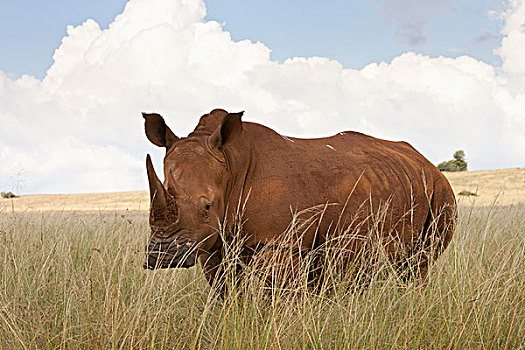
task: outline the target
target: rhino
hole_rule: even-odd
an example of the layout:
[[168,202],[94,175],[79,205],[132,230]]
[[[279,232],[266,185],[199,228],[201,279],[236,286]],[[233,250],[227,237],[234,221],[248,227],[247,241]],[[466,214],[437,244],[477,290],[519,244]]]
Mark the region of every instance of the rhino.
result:
[[[146,158],[150,197],[149,221],[151,233],[146,249],[145,269],[182,267],[189,268],[199,261],[206,278],[211,286],[221,278],[220,267],[224,257],[224,244],[235,235],[241,236],[244,250],[248,256],[258,247],[277,242],[289,226],[293,217],[309,208],[323,206],[322,214],[311,220],[295,243],[299,251],[309,252],[322,246],[337,226],[346,228],[337,232],[364,232],[374,226],[379,235],[391,237],[385,245],[391,259],[401,262],[417,252],[426,252],[416,263],[419,278],[425,280],[430,265],[448,245],[453,235],[456,217],[456,202],[451,186],[440,171],[408,143],[383,140],[357,132],[345,131],[330,137],[305,139],[284,136],[261,124],[242,121],[243,112],[229,113],[222,109],[215,109],[201,117],[194,131],[182,138],[176,136],[166,124],[162,116],[155,113],[143,113],[146,137],[156,146],[165,148],[164,167],[164,182],[156,175],[149,153]],[[242,228],[235,229],[234,224],[242,203]],[[428,239],[431,229],[436,239]],[[352,242],[355,248],[360,243]]]

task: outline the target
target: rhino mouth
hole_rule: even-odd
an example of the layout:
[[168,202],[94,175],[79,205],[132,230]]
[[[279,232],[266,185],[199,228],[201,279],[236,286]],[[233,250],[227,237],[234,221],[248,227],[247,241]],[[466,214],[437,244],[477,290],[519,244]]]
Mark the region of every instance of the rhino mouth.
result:
[[149,270],[168,268],[188,268],[196,265],[197,251],[195,242],[188,240],[176,239],[168,243],[162,243],[150,242],[146,247],[146,258],[143,265],[144,269],[151,269]]

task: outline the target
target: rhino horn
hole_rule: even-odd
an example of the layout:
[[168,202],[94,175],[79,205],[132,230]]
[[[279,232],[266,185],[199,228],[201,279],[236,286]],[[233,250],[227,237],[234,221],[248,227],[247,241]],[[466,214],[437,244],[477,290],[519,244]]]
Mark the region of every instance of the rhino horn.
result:
[[150,219],[161,224],[170,224],[175,222],[177,218],[177,209],[174,198],[166,191],[162,183],[156,175],[149,153],[146,159],[146,165],[150,191],[151,215]]

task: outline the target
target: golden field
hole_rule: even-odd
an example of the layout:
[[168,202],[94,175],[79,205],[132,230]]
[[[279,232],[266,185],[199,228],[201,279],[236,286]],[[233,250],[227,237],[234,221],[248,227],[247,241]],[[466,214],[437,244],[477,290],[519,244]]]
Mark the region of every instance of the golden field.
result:
[[147,211],[149,208],[149,196],[147,191],[131,191],[127,192],[103,193],[74,194],[30,195],[23,195],[16,198],[8,199],[0,199],[0,212],[29,212],[40,211],[44,212],[93,211],[121,211],[125,210],[132,211]]
[[[451,184],[459,204],[464,205],[486,206],[494,203],[500,205],[511,205],[525,202],[525,168],[513,168],[511,169],[485,170],[479,171],[453,172],[446,172],[444,173]],[[458,193],[465,190],[478,194],[478,196],[472,196],[468,197],[462,196],[458,196]]]
[[[0,199],[0,212],[24,212],[41,211],[45,212],[56,211],[143,211],[149,209],[149,199],[147,191],[131,191],[129,192],[104,193],[43,195],[25,195],[12,199]],[[525,168],[457,172],[453,173],[449,172],[444,173],[450,182],[460,205],[475,206],[488,206],[493,204],[506,205],[525,203]],[[457,195],[464,189],[479,195],[467,197]]]
[[467,190],[479,193],[477,197],[460,197],[458,224],[450,245],[431,268],[427,285],[402,280],[380,249],[368,263],[364,279],[341,276],[333,263],[337,259],[327,259],[324,277],[315,290],[308,287],[308,255],[293,282],[267,289],[265,282],[272,270],[262,271],[255,266],[246,266],[239,284],[233,283],[233,276],[238,273],[239,251],[225,245],[225,269],[227,292],[223,300],[207,285],[199,265],[188,269],[143,270],[144,248],[149,235],[147,192],[59,195],[31,195],[0,201],[0,349],[437,349],[525,349],[525,169],[501,170],[447,174],[456,192]]

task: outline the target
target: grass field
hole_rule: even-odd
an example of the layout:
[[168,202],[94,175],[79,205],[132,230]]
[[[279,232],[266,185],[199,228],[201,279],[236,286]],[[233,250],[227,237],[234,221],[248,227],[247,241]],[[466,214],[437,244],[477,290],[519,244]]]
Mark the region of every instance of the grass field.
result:
[[16,198],[8,199],[0,198],[0,212],[32,212],[36,211],[41,212],[72,211],[119,211],[123,210],[136,211],[145,211],[149,210],[149,195],[147,191],[132,191],[128,192],[106,193],[72,194],[32,195],[23,195]]
[[459,208],[459,221],[452,243],[432,269],[426,287],[411,283],[402,283],[395,274],[375,273],[366,289],[352,290],[341,283],[315,293],[300,285],[292,291],[264,292],[256,282],[229,289],[227,301],[218,298],[205,281],[199,268],[146,271],[142,269],[144,247],[149,232],[146,211],[128,211],[121,207],[114,211],[79,212],[30,210],[23,212],[7,210],[0,217],[0,257],[2,261],[0,275],[0,349],[141,349],[145,348],[166,349],[348,349],[397,348],[422,349],[433,348],[516,349],[525,348],[525,204],[485,206],[465,202]]
[[[65,211],[92,211],[125,210],[133,211],[148,210],[149,206],[149,194],[145,191],[134,191],[130,192],[110,193],[75,194],[45,195],[26,195],[11,199],[0,198],[0,212]],[[489,206],[495,202],[500,205],[508,205],[520,203],[525,203],[525,168],[445,173],[451,184],[461,205]],[[479,195],[469,197],[457,196],[463,189]]]
[[[456,196],[460,205],[466,205],[487,206],[495,203],[501,205],[509,205],[525,202],[525,168],[515,168],[511,169],[506,169],[492,170],[444,173],[453,187]],[[465,190],[478,194],[478,196],[469,196],[471,197],[458,196],[458,193]]]
[[115,213],[82,214],[54,213],[0,215],[0,256],[2,260],[0,283],[0,349],[110,348],[207,349],[264,349],[329,348],[352,349],[389,348],[433,349],[454,348],[517,349],[525,345],[525,205],[492,208],[461,207],[458,227],[452,243],[431,271],[429,282],[425,288],[400,283],[393,274],[373,278],[369,286],[359,292],[339,288],[315,294],[305,288],[296,293],[263,293],[260,288],[248,285],[242,294],[231,292],[227,301],[220,300],[208,286],[197,267],[186,270],[166,270],[146,271],[142,269],[143,250],[148,230],[146,213],[119,214]]

